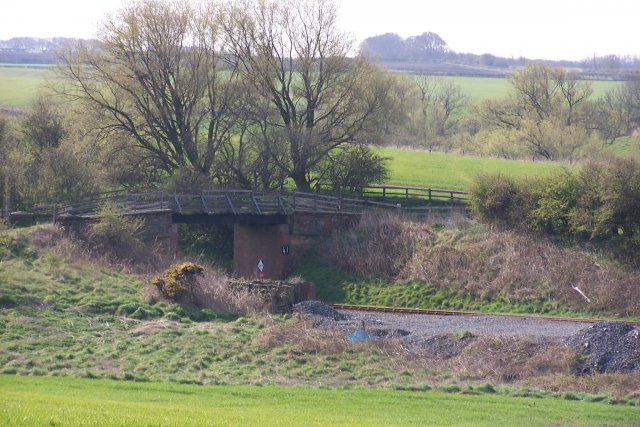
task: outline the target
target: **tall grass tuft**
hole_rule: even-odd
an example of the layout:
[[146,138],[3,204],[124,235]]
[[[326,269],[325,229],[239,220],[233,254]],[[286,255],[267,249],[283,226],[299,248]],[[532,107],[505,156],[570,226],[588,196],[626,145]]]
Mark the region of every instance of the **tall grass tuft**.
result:
[[342,268],[350,271],[362,277],[371,277],[393,279],[397,277],[419,248],[429,244],[433,239],[433,233],[428,229],[408,219],[392,213],[384,212],[369,212],[364,215],[357,226],[334,236],[323,242],[321,252],[324,259]]

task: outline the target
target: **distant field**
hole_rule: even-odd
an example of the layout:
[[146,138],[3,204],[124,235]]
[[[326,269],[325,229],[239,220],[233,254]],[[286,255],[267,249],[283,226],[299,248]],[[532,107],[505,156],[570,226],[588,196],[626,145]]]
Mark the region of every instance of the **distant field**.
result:
[[[445,79],[452,81],[461,87],[462,91],[475,101],[491,97],[503,97],[510,91],[510,85],[508,79],[504,78],[468,77],[442,77]],[[594,92],[594,96],[599,97],[607,91],[617,86],[621,82],[613,81],[591,81]]]
[[30,101],[40,86],[44,84],[46,78],[51,74],[51,67],[35,66],[24,67],[12,66],[6,66],[0,65],[0,106],[7,106],[22,107],[28,105]]
[[[44,66],[20,66],[4,64],[0,64],[0,106],[23,106],[27,105],[38,87],[43,83],[44,79],[50,72],[50,67]],[[473,77],[444,77],[460,86],[465,94],[475,101],[491,97],[501,97],[507,94],[510,87],[507,79],[503,78]],[[616,86],[620,82],[608,81],[593,81],[594,95],[599,96],[607,90]]]
[[465,395],[454,393],[354,389],[354,390],[319,389],[267,386],[201,386],[166,383],[141,383],[105,380],[89,380],[66,378],[0,376],[0,424],[15,426],[52,425],[76,426],[101,425],[155,426],[166,425],[237,425],[284,426],[335,425],[390,426],[400,425],[549,426],[556,425],[593,426],[608,425],[631,426],[640,424],[640,412],[636,407],[611,405],[550,398],[538,399],[486,394]]
[[474,178],[482,173],[497,172],[513,176],[538,176],[561,170],[562,165],[551,163],[518,161],[457,155],[395,148],[379,148],[379,154],[390,159],[388,164],[391,171],[391,176],[389,184],[450,189],[466,190]]

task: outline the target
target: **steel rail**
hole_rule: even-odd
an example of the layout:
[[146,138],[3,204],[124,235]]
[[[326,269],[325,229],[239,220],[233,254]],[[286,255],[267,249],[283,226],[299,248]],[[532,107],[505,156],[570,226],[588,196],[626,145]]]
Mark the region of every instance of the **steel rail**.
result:
[[517,318],[566,322],[593,323],[604,321],[613,321],[628,324],[636,327],[640,327],[640,321],[620,320],[616,320],[600,318],[573,318],[533,314],[509,313],[488,313],[457,310],[429,309],[398,307],[368,306],[343,304],[332,304],[333,309],[344,310],[363,311],[389,313],[451,316],[455,315],[462,316],[483,316],[500,317]]

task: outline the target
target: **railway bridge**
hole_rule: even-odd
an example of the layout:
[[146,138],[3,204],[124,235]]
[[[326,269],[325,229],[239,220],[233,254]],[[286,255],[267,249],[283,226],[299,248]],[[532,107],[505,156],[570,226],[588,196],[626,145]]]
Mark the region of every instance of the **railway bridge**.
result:
[[[79,230],[98,217],[100,208],[106,204],[116,207],[122,214],[145,218],[141,234],[142,240],[160,247],[170,254],[176,252],[178,239],[178,224],[227,224],[233,226],[233,268],[235,274],[246,277],[273,278],[280,279],[288,274],[297,260],[314,244],[318,237],[357,222],[366,209],[401,209],[402,205],[396,202],[394,195],[409,200],[417,189],[409,187],[371,187],[368,194],[376,194],[378,198],[370,197],[351,198],[291,191],[272,192],[245,190],[213,190],[134,193],[113,193],[78,202],[47,206],[48,214],[53,216],[55,221],[73,232]],[[463,201],[466,193],[448,190],[421,189],[426,201],[430,202],[440,197],[448,202]],[[421,208],[406,207],[414,212],[426,212],[439,207],[427,206],[423,203]]]

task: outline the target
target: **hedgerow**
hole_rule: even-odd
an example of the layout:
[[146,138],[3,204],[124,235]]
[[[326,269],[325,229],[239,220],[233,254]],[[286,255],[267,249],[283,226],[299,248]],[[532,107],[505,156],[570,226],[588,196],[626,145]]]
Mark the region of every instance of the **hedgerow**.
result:
[[575,171],[568,170],[543,178],[516,179],[499,175],[487,175],[479,177],[472,186],[470,198],[471,208],[478,218],[485,221],[531,231],[584,238],[598,241],[613,242],[634,253],[640,252],[640,165],[636,160],[620,159],[607,164],[588,164]]

